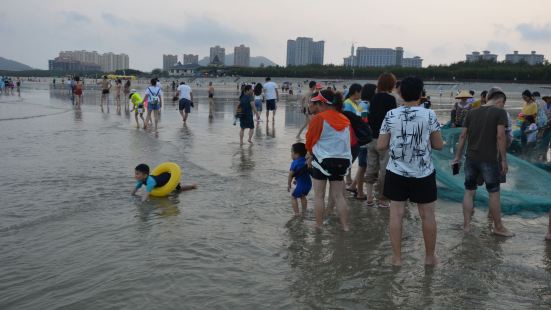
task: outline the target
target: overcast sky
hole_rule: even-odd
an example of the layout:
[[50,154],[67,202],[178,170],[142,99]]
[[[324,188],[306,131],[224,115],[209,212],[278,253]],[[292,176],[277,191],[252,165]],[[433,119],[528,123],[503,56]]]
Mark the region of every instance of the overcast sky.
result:
[[177,53],[181,59],[183,53],[195,53],[202,57],[208,55],[209,47],[217,44],[226,48],[226,53],[233,52],[233,47],[240,44],[251,46],[251,56],[263,55],[281,65],[285,65],[286,39],[309,35],[316,40],[325,40],[325,63],[343,64],[342,58],[350,53],[350,45],[373,47],[404,47],[406,57],[421,56],[424,60],[424,66],[431,64],[445,64],[461,60],[471,51],[488,49],[500,56],[515,50],[525,54],[534,49],[551,59],[551,0],[528,0],[520,1],[498,0],[338,0],[281,0],[275,1],[253,0],[162,0],[153,1],[129,0],[108,1],[100,0],[85,1],[19,0],[3,3],[0,13],[0,56],[22,62],[36,68],[47,69],[47,60],[55,57],[60,50],[92,50],[129,54],[131,68],[146,70],[162,67],[162,53]]

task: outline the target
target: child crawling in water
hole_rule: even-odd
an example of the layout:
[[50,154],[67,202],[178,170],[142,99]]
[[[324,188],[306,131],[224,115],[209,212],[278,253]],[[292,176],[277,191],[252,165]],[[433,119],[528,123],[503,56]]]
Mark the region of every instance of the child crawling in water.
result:
[[[144,164],[139,164],[135,169],[135,179],[137,180],[135,188],[132,192],[133,197],[137,192],[144,184],[146,186],[145,193],[142,198],[142,202],[148,201],[150,194],[154,188],[161,187],[168,183],[170,179],[170,173],[162,173],[158,176],[150,175],[150,169],[148,165]],[[178,192],[192,190],[197,188],[197,184],[186,185],[178,184],[175,190]]]
[[[296,186],[292,193],[291,202],[295,216],[305,215],[307,208],[307,198],[306,198],[312,187],[312,183],[308,169],[306,159],[305,157],[307,152],[306,147],[304,143],[296,143],[292,145],[291,156],[293,160],[290,169],[288,179],[288,191],[291,191],[293,180]],[[301,201],[302,212],[299,212],[298,199],[302,200]]]

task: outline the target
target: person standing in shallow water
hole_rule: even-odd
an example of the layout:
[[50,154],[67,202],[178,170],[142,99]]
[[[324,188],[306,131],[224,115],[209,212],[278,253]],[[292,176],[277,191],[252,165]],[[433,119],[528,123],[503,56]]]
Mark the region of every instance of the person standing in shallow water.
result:
[[211,119],[213,118],[214,104],[214,93],[215,91],[212,82],[209,82],[208,89],[209,110],[209,118]]
[[493,233],[500,236],[509,237],[515,235],[504,227],[501,219],[500,186],[501,181],[508,173],[506,128],[508,124],[507,112],[498,106],[503,106],[506,101],[506,95],[498,89],[487,94],[487,104],[471,111],[465,117],[454,160],[452,165],[460,165],[464,148],[467,144],[465,167],[465,190],[463,203],[464,231],[469,232],[471,228],[471,221],[474,214],[474,198],[478,184],[478,177],[482,177],[489,195],[489,207],[494,226]]
[[[123,90],[124,98],[128,98],[131,90],[131,83],[129,79],[124,83]],[[129,109],[129,108],[128,104],[125,104],[125,111],[128,111]]]
[[311,119],[306,135],[307,160],[313,181],[315,204],[316,229],[322,229],[325,212],[325,197],[327,182],[329,182],[329,189],[330,201],[334,202],[340,214],[340,222],[344,231],[349,231],[348,216],[348,208],[344,193],[345,189],[344,179],[352,160],[350,141],[351,139],[350,122],[347,117],[342,114],[342,95],[331,90],[324,90],[314,94],[311,99],[312,105],[316,106],[312,111],[317,114]]
[[389,232],[393,252],[392,265],[400,266],[402,261],[401,254],[402,224],[407,201],[417,204],[422,222],[422,227],[425,244],[425,265],[433,265],[437,263],[435,252],[437,229],[435,214],[435,202],[437,198],[436,173],[431,154],[433,149],[442,150],[443,142],[438,121],[434,111],[419,106],[424,84],[419,78],[409,77],[402,80],[399,92],[403,104],[387,113],[381,127],[376,147],[381,151],[389,149],[390,159],[386,168],[384,195],[391,200],[390,208]]
[[276,106],[278,100],[279,102],[279,96],[278,87],[276,83],[272,81],[270,77],[266,77],[266,82],[263,86],[264,92],[265,92],[266,104],[266,122],[269,122],[269,112],[272,111],[272,121],[275,121],[275,116],[277,107]]
[[161,89],[157,84],[157,79],[151,79],[150,84],[145,93],[144,98],[148,102],[147,109],[147,115],[144,127],[145,130],[151,121],[151,113],[154,117],[154,121],[155,130],[156,132],[158,128],[159,114],[162,104],[162,93]]
[[302,113],[303,113],[305,118],[305,122],[303,126],[302,126],[297,134],[296,138],[298,139],[300,138],[302,133],[307,127],[310,121],[311,117],[311,112],[309,109],[309,105],[311,97],[318,85],[320,89],[322,88],[321,84],[316,83],[316,81],[310,81],[309,84],[309,88],[301,99],[301,103]]
[[239,106],[241,111],[240,116],[240,128],[241,126],[240,135],[240,145],[244,145],[243,141],[244,137],[245,129],[249,129],[248,141],[252,146],[252,138],[254,131],[254,125],[253,112],[256,113],[255,107],[252,101],[252,94],[253,94],[251,85],[245,85],[242,91],[239,99],[240,101]]
[[108,110],[109,108],[109,93],[111,88],[111,84],[106,75],[104,75],[102,80],[99,84],[101,85],[102,89],[102,93],[100,103],[101,109],[103,112],[103,106],[104,102],[106,103]]
[[[366,207],[373,207],[388,208],[388,200],[383,196],[385,180],[386,168],[389,158],[388,150],[381,151],[377,149],[377,141],[381,127],[387,112],[397,107],[396,98],[391,95],[396,83],[396,77],[391,73],[384,73],[378,78],[377,87],[377,93],[373,97],[369,107],[369,124],[372,130],[374,140],[367,144],[367,159],[366,178],[367,198]],[[378,203],[374,204],[374,196],[373,189],[376,182],[378,185]]]

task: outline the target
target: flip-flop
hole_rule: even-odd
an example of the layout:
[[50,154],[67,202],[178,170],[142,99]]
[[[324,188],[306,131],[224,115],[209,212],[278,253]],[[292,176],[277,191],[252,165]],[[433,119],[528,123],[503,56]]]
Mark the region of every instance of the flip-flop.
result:
[[346,191],[353,193],[355,195],[357,195],[357,190],[355,189],[346,188]]
[[389,204],[383,203],[379,203],[377,204],[378,208],[389,208]]
[[376,204],[372,201],[366,201],[365,206],[368,207],[373,208],[371,207],[376,207]]

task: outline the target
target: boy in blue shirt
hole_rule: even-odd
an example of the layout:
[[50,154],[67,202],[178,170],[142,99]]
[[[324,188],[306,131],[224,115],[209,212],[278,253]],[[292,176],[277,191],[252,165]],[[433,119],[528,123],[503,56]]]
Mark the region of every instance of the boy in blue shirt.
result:
[[[293,180],[296,187],[292,193],[291,202],[295,215],[295,216],[304,215],[307,209],[307,201],[306,197],[311,189],[312,187],[312,183],[308,169],[307,162],[305,157],[307,152],[306,147],[304,143],[296,143],[292,145],[291,156],[293,160],[288,177],[288,191],[291,191]],[[298,203],[298,199],[301,199],[302,213],[299,212]]]
[[[142,202],[148,201],[150,194],[154,188],[163,186],[169,182],[170,178],[170,173],[162,173],[157,176],[150,175],[150,169],[148,165],[144,164],[139,164],[135,169],[135,173],[136,185],[132,193],[133,197],[144,184],[146,186],[145,193],[142,198]],[[197,184],[186,185],[178,184],[175,190],[178,192],[191,190],[197,188]]]

